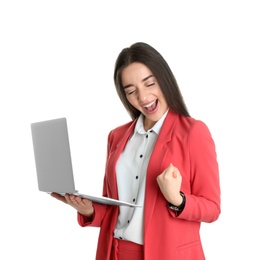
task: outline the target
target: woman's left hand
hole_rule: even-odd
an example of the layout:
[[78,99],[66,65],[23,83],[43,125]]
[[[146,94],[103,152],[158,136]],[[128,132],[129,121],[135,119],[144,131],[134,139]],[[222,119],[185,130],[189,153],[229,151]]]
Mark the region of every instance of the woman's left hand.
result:
[[176,206],[178,206],[182,203],[183,199],[181,195],[180,194],[180,190],[182,181],[182,177],[178,169],[171,163],[159,176],[158,174],[157,181],[159,186],[162,193],[166,199],[167,201]]

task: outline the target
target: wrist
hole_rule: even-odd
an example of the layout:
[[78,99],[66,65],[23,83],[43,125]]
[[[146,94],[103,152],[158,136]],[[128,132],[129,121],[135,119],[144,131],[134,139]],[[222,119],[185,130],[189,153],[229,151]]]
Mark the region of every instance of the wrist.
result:
[[84,212],[79,212],[80,214],[88,218],[92,217],[94,213],[94,208],[93,207],[89,209]]
[[185,206],[186,198],[183,192],[180,192],[181,203],[179,204],[173,204],[169,202],[168,205],[169,208],[175,211],[179,212],[183,211],[183,210]]
[[169,203],[177,207],[181,205],[183,202],[183,196],[180,191],[178,194],[174,195],[173,196],[170,200],[168,200]]
[[171,200],[171,204],[173,204],[173,205],[178,207],[179,206],[183,203],[183,197],[180,192],[172,202]]

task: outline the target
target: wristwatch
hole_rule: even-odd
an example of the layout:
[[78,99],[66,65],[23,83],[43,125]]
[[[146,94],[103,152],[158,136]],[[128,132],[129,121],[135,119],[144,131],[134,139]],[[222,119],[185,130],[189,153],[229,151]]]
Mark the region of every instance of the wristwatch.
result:
[[173,210],[177,212],[182,212],[185,206],[186,198],[183,192],[180,192],[180,196],[181,195],[183,200],[182,203],[178,206],[176,206],[170,203],[168,203],[168,207]]

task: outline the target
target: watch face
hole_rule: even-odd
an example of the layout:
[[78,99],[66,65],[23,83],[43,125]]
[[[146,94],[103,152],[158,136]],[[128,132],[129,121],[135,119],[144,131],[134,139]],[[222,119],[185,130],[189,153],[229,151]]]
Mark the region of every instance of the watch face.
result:
[[178,207],[173,205],[170,203],[169,203],[168,207],[173,210],[176,211],[180,211]]

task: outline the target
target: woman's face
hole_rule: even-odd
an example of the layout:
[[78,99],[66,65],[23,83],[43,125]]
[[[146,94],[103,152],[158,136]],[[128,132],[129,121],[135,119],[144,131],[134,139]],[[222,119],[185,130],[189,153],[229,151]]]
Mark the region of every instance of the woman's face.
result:
[[145,130],[150,129],[163,115],[167,111],[168,107],[167,103],[161,90],[156,79],[148,67],[141,63],[134,62],[122,70],[121,78],[123,87],[127,98],[130,103],[138,110],[145,116],[144,125]]

